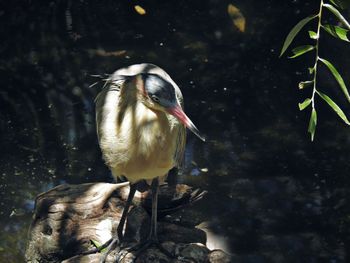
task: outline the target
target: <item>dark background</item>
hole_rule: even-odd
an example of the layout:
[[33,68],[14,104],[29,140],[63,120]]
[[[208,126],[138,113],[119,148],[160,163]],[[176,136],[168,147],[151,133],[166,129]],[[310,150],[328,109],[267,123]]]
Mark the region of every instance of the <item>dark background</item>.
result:
[[[0,115],[0,262],[22,262],[35,196],[61,183],[77,183],[113,180],[103,163],[95,134],[93,99],[101,87],[101,83],[88,87],[100,79],[90,76],[108,74],[126,65],[144,62],[154,63],[165,69],[180,87],[184,95],[187,114],[207,138],[206,144],[189,134],[186,152],[186,168],[179,181],[209,190],[207,198],[196,208],[207,217],[207,224],[239,262],[348,262],[350,247],[349,129],[325,103],[317,99],[318,121],[315,142],[311,143],[307,130],[310,108],[300,113],[296,104],[311,96],[311,89],[298,90],[297,82],[310,78],[306,68],[313,66],[314,55],[308,54],[296,60],[278,59],[282,43],[289,30],[301,19],[318,11],[319,1],[284,0],[234,1],[215,0],[199,1],[114,1],[0,1]],[[323,33],[321,40],[320,54],[334,63],[350,87],[350,46]],[[333,77],[325,68],[321,67],[319,74],[319,88],[330,96],[348,113],[350,108]],[[230,2],[239,8],[246,19],[246,31],[240,33],[234,26],[226,9]],[[307,37],[307,29],[313,29],[317,26],[313,21],[297,37],[293,46],[312,43]],[[133,9],[137,3],[148,12],[142,16]],[[337,23],[329,13],[325,13],[326,21]],[[345,17],[350,18],[350,11],[343,11]]]

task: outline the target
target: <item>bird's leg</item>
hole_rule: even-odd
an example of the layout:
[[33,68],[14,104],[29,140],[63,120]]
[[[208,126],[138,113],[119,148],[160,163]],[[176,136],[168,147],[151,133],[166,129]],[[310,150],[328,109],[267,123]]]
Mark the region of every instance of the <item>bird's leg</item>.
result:
[[119,224],[117,228],[117,235],[120,241],[123,237],[123,231],[125,223],[129,209],[135,194],[137,188],[137,184],[131,184],[129,193],[125,206],[123,210],[122,216],[120,220]]
[[158,243],[157,230],[157,223],[158,197],[159,185],[159,181],[158,177],[154,179],[153,178],[151,186],[152,198],[152,202],[151,221],[151,227],[148,239],[149,240],[154,243]]
[[[156,179],[153,179],[151,184],[152,202],[152,206],[151,225],[150,232],[148,238],[143,242],[135,246],[125,249],[125,252],[129,252],[134,251],[134,255],[135,259],[144,251],[151,246],[154,245],[159,248],[160,251],[166,255],[170,257],[175,257],[165,249],[163,248],[159,242],[157,234],[157,220],[158,198],[159,182],[158,178],[154,178]],[[119,257],[118,256],[118,260],[122,258],[122,257],[126,255],[121,253]]]
[[151,185],[152,197],[152,210],[151,223],[151,227],[150,232],[148,237],[148,241],[146,241],[146,245],[144,249],[141,250],[138,254],[139,254],[150,246],[152,245],[156,245],[161,252],[170,257],[175,257],[165,249],[163,247],[159,242],[157,234],[157,225],[158,205],[158,201],[159,183],[159,179],[158,177],[154,179],[153,180]]
[[112,250],[117,242],[121,243],[121,242],[123,238],[123,231],[128,212],[129,208],[131,204],[136,191],[137,185],[135,184],[131,184],[129,194],[124,208],[123,211],[119,224],[117,228],[117,236],[116,236],[108,241],[103,246],[99,248],[99,252],[100,251],[105,248],[106,248],[106,252],[102,255],[100,262],[104,263],[108,255]]

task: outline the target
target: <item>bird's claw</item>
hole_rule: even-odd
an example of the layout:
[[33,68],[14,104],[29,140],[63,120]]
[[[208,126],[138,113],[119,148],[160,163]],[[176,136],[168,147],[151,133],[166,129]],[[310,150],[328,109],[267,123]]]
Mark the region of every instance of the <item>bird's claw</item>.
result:
[[[101,253],[104,253],[101,255],[100,262],[101,263],[105,263],[108,256],[111,252],[116,246],[119,241],[119,239],[120,238],[116,237],[105,243],[109,243],[108,245],[101,249],[100,250]],[[104,249],[106,249],[106,251],[101,251]],[[121,250],[119,249],[117,252],[118,252]]]

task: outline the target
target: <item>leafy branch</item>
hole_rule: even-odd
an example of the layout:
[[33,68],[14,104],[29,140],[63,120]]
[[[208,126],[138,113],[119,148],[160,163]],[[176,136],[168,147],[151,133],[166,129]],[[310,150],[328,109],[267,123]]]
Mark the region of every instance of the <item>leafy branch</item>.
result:
[[[309,72],[312,76],[311,80],[303,81],[299,83],[299,89],[303,89],[312,85],[312,93],[311,98],[307,98],[301,103],[299,103],[299,109],[302,111],[311,105],[311,115],[308,128],[308,131],[311,135],[311,141],[313,141],[317,123],[317,112],[315,106],[315,99],[316,95],[326,102],[347,125],[350,125],[349,121],[342,109],[327,95],[320,91],[317,86],[317,77],[319,63],[326,66],[334,77],[346,98],[350,104],[350,96],[344,80],[338,71],[331,62],[319,56],[319,49],[321,30],[322,28],[326,32],[334,37],[347,42],[350,42],[347,35],[350,29],[350,24],[343,16],[337,8],[344,8],[344,0],[329,0],[331,3],[325,3],[324,0],[320,0],[320,5],[318,13],[315,15],[310,16],[303,19],[294,26],[287,36],[284,42],[280,55],[280,57],[284,54],[296,36],[306,24],[315,19],[317,19],[317,26],[316,31],[308,31],[310,39],[316,42],[312,45],[307,45],[299,46],[291,50],[293,54],[288,58],[296,58],[311,51],[315,51],[315,62],[313,67],[309,68]],[[324,9],[326,9],[337,17],[342,26],[326,24],[322,24],[322,17]]]

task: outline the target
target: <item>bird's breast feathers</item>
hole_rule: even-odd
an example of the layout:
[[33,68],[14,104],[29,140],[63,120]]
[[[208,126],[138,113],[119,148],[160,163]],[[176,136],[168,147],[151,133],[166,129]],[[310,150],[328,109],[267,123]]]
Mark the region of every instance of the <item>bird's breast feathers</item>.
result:
[[[155,177],[165,175],[174,165],[174,157],[176,146],[176,135],[179,123],[172,117],[163,112],[149,109],[143,103],[138,101],[135,104],[129,105],[117,113],[113,120],[109,120],[106,124],[109,128],[109,134],[106,134],[100,138],[100,144],[105,161],[112,171],[115,176],[125,175],[129,181],[137,181],[141,179],[151,179]],[[111,125],[115,127],[111,132]]]

